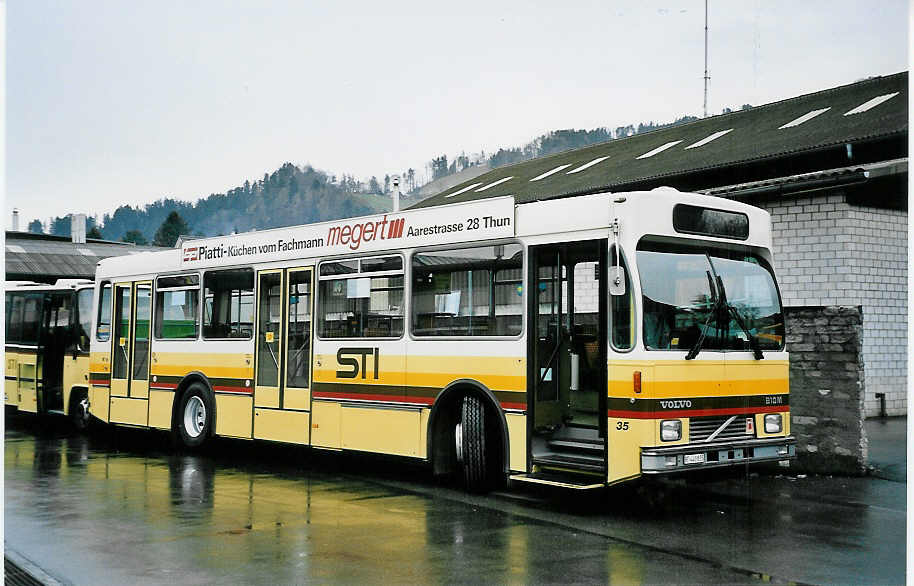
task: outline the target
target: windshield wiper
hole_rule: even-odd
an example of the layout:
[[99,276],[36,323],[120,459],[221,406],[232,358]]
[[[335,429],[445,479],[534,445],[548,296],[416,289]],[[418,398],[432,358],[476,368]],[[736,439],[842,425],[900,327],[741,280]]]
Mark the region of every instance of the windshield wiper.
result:
[[699,334],[698,338],[686,356],[684,360],[692,360],[697,357],[701,349],[705,339],[707,330],[712,318],[719,313],[720,301],[720,297],[716,293],[716,289],[711,271],[706,271],[709,284],[711,300],[712,302],[708,316]]
[[746,335],[756,360],[765,359],[759,343],[757,337],[752,334],[746,325],[744,319],[735,307],[730,304],[726,298],[725,290],[721,278],[717,275],[717,280],[722,300],[722,304],[727,308],[728,312],[734,319]]

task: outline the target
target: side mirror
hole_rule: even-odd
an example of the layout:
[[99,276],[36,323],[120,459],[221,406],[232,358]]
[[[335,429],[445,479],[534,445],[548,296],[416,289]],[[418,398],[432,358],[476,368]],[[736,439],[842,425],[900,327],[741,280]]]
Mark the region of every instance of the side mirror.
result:
[[626,280],[624,267],[619,266],[609,267],[608,275],[609,279],[609,291],[612,296],[620,296],[626,293],[625,279]]

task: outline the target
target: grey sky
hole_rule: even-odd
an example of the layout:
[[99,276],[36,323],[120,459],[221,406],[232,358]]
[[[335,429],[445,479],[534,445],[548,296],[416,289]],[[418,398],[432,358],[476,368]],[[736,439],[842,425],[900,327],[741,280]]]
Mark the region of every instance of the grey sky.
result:
[[[220,192],[274,170],[287,161],[362,178],[424,167],[431,157],[520,145],[548,130],[659,122],[702,112],[703,0],[562,2],[182,2],[12,1],[7,5],[7,212],[18,206],[24,222],[72,212],[103,213],[169,196],[189,200]],[[747,103],[756,105],[907,68],[908,4],[902,0],[858,1],[711,0],[710,112]]]

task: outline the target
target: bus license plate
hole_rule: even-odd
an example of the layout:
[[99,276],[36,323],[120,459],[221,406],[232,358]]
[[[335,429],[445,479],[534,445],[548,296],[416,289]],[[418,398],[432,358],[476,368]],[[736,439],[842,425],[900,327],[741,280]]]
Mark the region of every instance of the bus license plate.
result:
[[705,462],[705,454],[702,453],[698,454],[684,454],[684,464],[699,464]]

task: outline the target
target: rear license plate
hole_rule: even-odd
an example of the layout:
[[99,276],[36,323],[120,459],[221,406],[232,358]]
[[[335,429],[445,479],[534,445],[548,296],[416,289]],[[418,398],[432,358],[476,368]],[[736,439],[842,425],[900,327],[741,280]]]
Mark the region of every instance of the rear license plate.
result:
[[684,464],[697,464],[705,462],[705,454],[684,454]]

